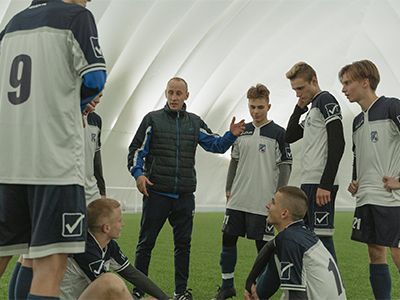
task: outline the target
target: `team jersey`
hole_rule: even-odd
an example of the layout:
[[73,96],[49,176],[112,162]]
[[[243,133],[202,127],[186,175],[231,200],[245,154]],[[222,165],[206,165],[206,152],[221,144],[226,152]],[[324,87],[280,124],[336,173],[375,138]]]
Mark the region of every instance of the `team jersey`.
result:
[[82,118],[80,107],[82,77],[89,72],[100,70],[105,71],[105,64],[98,41],[96,25],[92,14],[80,5],[68,4],[58,0],[39,1],[35,0],[29,7],[13,17],[0,36],[0,154],[0,182],[22,184],[53,184],[58,185],[75,184],[84,185],[84,144]]
[[[306,116],[305,120],[301,124],[304,130],[303,139],[302,171],[301,176],[303,184],[319,184],[326,165],[328,153],[328,145],[326,125],[330,122],[336,120],[342,120],[341,110],[339,104],[332,94],[326,91],[323,91],[317,94],[312,102],[311,108]],[[337,184],[337,178],[335,178],[335,184]]]
[[102,274],[111,271],[119,272],[125,269],[130,263],[127,257],[122,252],[116,241],[112,240],[109,243],[104,249],[100,246],[94,236],[89,232],[88,233],[85,253],[77,254],[68,257],[67,268],[62,282],[60,287],[61,293],[61,299],[69,300],[78,299],[81,294],[89,284]]
[[279,173],[279,165],[284,163],[289,164],[293,163],[289,145],[285,141],[285,129],[271,121],[259,127],[254,126],[251,122],[245,125],[245,130],[234,143],[231,155],[232,159],[238,160],[238,164],[231,190],[231,196],[227,204],[227,208],[262,215],[266,215],[266,204],[272,199],[277,188]]
[[289,299],[288,291],[302,291],[307,293],[307,299],[346,299],[346,295],[338,268],[332,256],[315,234],[308,229],[304,224],[302,219],[291,224],[277,235],[275,239],[275,246],[276,246],[274,258],[280,279],[280,286],[283,291],[282,299]]
[[382,180],[384,176],[398,177],[400,172],[400,100],[395,98],[388,98],[383,96],[379,98],[365,111],[356,116],[353,122],[353,148],[356,165],[356,178],[359,186],[356,195],[356,207],[366,204],[371,204],[383,206],[400,206],[400,190],[393,190],[389,192],[384,188]]
[[85,119],[86,126],[84,127],[85,137],[85,197],[87,204],[92,201],[100,198],[100,194],[95,175],[94,170],[94,157],[96,152],[100,151],[101,143],[100,135],[101,131],[102,121],[99,115],[94,112],[90,112]]

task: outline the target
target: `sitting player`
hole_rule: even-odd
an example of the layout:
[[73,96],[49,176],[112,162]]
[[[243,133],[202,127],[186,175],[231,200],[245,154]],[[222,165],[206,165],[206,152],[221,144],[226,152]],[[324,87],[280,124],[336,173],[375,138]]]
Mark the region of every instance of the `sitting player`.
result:
[[116,300],[133,299],[127,287],[121,278],[115,274],[110,272],[111,270],[116,272],[122,277],[133,284],[137,287],[158,299],[169,299],[167,295],[159,288],[146,276],[131,265],[128,259],[122,252],[118,244],[113,240],[119,238],[123,224],[121,217],[121,212],[120,203],[115,200],[107,198],[102,198],[94,201],[89,204],[87,208],[88,228],[88,233],[85,253],[75,254],[69,257],[66,271],[61,286],[61,299],[79,299]]
[[260,252],[246,282],[245,299],[267,299],[274,295],[280,286],[283,291],[282,299],[346,299],[346,295],[337,266],[333,257],[316,235],[307,228],[304,224],[303,218],[307,211],[307,197],[303,191],[296,187],[286,186],[278,189],[271,203],[267,205],[269,212],[267,221],[275,226],[278,232],[276,238],[266,244]]

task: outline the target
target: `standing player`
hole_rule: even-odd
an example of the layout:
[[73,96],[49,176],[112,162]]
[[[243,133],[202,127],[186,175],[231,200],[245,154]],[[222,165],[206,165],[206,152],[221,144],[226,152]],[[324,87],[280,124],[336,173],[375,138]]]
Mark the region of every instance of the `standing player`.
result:
[[[346,295],[338,268],[333,257],[322,244],[316,235],[305,226],[303,219],[307,211],[307,196],[302,190],[296,187],[286,186],[278,189],[271,202],[267,206],[269,211],[267,221],[274,225],[278,232],[276,238],[268,243],[261,251],[246,282],[245,299],[268,299],[273,296],[280,286],[283,291],[282,299],[319,299],[323,300],[346,299]],[[254,273],[255,270],[265,270],[265,261],[269,261],[268,266],[256,283],[254,279],[260,272]]]
[[[189,95],[187,83],[183,78],[174,77],[168,81],[165,93],[167,102],[164,108],[147,114],[144,118],[134,138],[129,147],[128,168],[136,180],[137,188],[143,195],[143,208],[139,240],[136,250],[135,266],[141,271],[147,275],[152,251],[159,233],[167,219],[173,228],[174,241],[175,285],[175,292],[174,299],[179,300],[193,299],[191,293],[187,288],[187,282],[189,274],[189,264],[192,228],[195,207],[194,194],[196,187],[195,155],[198,144],[207,151],[217,153],[225,153],[244,129],[244,120],[234,124],[235,117],[231,122],[230,129],[221,137],[214,134],[200,117],[192,113],[187,112],[185,102]],[[137,294],[141,295],[142,291],[137,290]]]
[[272,198],[278,187],[286,185],[289,179],[291,168],[291,155],[289,145],[285,143],[285,130],[266,117],[271,106],[269,102],[269,90],[262,83],[248,89],[247,95],[249,111],[253,121],[245,125],[245,132],[240,135],[233,145],[230,164],[228,172],[226,188],[227,205],[223,226],[222,249],[220,262],[222,274],[222,285],[214,299],[220,300],[236,296],[236,291],[234,287],[234,271],[237,259],[237,241],[240,236],[255,240],[258,252],[266,242],[273,237],[273,226],[268,226],[266,219],[266,212],[265,207],[268,201]]
[[379,97],[375,93],[380,80],[379,72],[375,64],[367,60],[361,60],[345,66],[339,71],[339,78],[343,86],[342,91],[351,102],[357,102],[363,111],[353,120],[353,150],[354,154],[353,173],[353,180],[348,189],[356,198],[356,208],[353,223],[352,239],[367,244],[370,261],[370,281],[373,292],[376,299],[391,299],[391,279],[386,257],[386,247],[390,247],[393,260],[398,270],[400,270],[400,193],[398,180],[400,169],[400,100],[395,98]]
[[[338,189],[336,176],[341,158],[343,154],[345,143],[343,133],[341,110],[337,100],[329,92],[320,90],[315,70],[309,65],[303,62],[298,62],[286,74],[297,97],[298,101],[288,123],[286,131],[286,141],[292,143],[303,138],[303,145],[301,187],[308,196],[308,212],[305,219],[306,223],[319,237],[325,246],[336,260],[336,255],[333,241],[335,204],[335,200]],[[307,112],[310,102],[311,107],[303,122],[299,124],[300,116]]]
[[86,166],[85,175],[85,196],[87,204],[96,199],[106,196],[106,190],[105,181],[103,176],[103,172],[101,154],[101,135],[102,119],[98,114],[93,111],[83,116],[85,129],[84,128],[85,140],[85,168]]
[[68,258],[67,269],[61,285],[61,299],[69,300],[78,299],[114,300],[132,299],[127,287],[121,279],[109,271],[114,271],[126,280],[139,287],[159,299],[165,300],[169,297],[164,293],[148,278],[130,264],[128,259],[124,254],[115,240],[120,237],[121,231],[123,225],[120,204],[118,201],[107,198],[93,200],[88,206],[87,212],[88,222],[88,237],[86,243],[86,249],[85,253],[75,254]]
[[68,254],[84,252],[86,232],[85,228],[84,165],[82,118],[81,113],[104,87],[106,76],[105,64],[98,41],[96,25],[92,14],[83,7],[87,1],[77,0],[70,0],[66,3],[58,0],[34,0],[30,7],[14,16],[0,35],[0,141],[0,230],[0,274],[2,274],[10,257],[15,254],[30,253],[27,257],[33,259],[33,276],[29,298],[47,297],[57,299],[59,292],[59,285],[64,273]]

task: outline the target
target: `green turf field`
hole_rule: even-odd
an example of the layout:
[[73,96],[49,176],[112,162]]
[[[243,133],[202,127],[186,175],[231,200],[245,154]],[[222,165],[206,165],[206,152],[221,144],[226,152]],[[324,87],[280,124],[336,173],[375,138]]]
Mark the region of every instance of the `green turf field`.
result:
[[[193,234],[189,287],[192,288],[194,298],[200,300],[208,300],[212,298],[220,281],[219,255],[221,247],[221,234],[220,230],[223,217],[223,213],[197,213],[195,217],[195,224]],[[368,259],[366,245],[351,241],[349,237],[352,220],[352,212],[337,212],[336,217],[336,224],[335,243],[340,269],[346,290],[348,299],[373,299],[369,283]],[[173,265],[173,250],[172,233],[170,227],[167,223],[160,235],[153,253],[150,269],[150,277],[163,289],[169,294],[173,293],[174,280]],[[235,282],[238,293],[237,299],[243,299],[242,294],[245,279],[255,257],[256,253],[254,242],[249,240],[239,239],[238,262],[235,273]],[[124,218],[125,226],[119,243],[126,255],[132,259],[137,240],[140,218],[140,214],[126,214]],[[400,291],[399,276],[389,256],[388,259],[392,276],[392,299],[400,299]],[[7,299],[7,284],[15,258],[10,264],[4,276],[0,281],[0,300]],[[278,294],[272,299],[279,299]]]

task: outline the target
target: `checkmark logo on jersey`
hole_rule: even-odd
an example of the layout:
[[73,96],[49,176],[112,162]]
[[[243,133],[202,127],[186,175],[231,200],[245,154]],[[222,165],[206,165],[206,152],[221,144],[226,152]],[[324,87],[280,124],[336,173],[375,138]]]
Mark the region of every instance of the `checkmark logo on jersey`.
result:
[[99,260],[94,262],[93,262],[89,264],[89,267],[92,273],[97,277],[102,274],[103,266],[104,266],[104,262],[103,260]]
[[327,226],[328,224],[328,217],[330,213],[328,212],[315,212],[315,224],[313,225],[323,225]]
[[101,58],[103,57],[103,53],[101,49],[98,41],[98,37],[90,37],[91,47],[92,45],[93,52],[96,58]]
[[327,111],[328,116],[331,116],[336,114],[340,114],[340,108],[338,104],[332,103],[330,103],[325,105],[326,113]]
[[77,237],[82,235],[83,221],[85,217],[85,215],[81,213],[64,213],[62,217],[63,227],[62,237]]
[[285,280],[290,280],[290,271],[292,266],[294,266],[294,264],[289,262],[281,262],[281,270],[280,279]]

